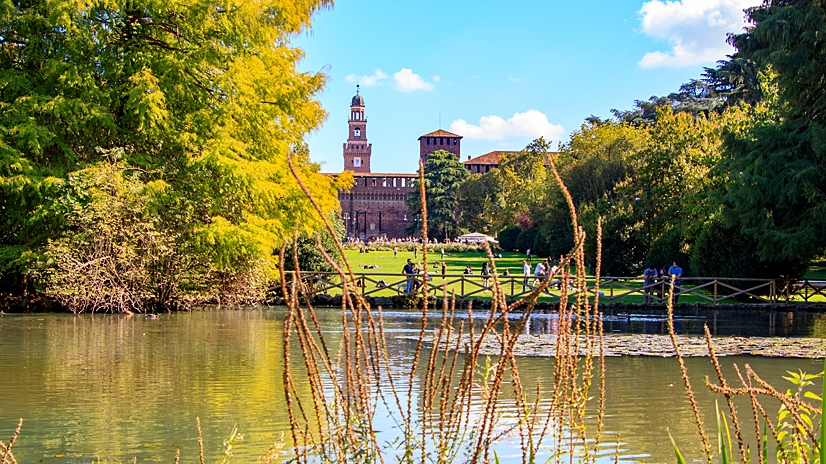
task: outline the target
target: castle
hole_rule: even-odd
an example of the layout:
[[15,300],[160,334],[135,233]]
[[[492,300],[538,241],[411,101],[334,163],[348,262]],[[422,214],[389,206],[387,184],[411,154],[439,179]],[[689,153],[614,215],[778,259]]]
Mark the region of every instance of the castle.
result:
[[[352,98],[348,123],[348,139],[343,145],[344,169],[353,172],[355,183],[351,189],[339,192],[338,198],[341,206],[342,216],[347,232],[347,237],[365,240],[372,238],[396,239],[406,237],[405,229],[416,220],[405,204],[405,200],[413,190],[411,183],[419,175],[396,173],[372,173],[371,168],[372,144],[367,142],[367,123],[364,100],[357,90],[356,95]],[[461,136],[441,129],[418,137],[420,146],[419,155],[424,164],[428,155],[440,149],[449,152],[461,159]],[[473,159],[469,158],[462,164],[474,174],[487,172],[498,166],[499,155],[507,152],[491,152]]]

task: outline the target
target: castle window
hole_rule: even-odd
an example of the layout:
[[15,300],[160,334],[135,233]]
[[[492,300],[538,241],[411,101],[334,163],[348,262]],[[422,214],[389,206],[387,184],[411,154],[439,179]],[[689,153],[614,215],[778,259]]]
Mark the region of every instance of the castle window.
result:
[[376,186],[376,180],[374,177],[372,180],[372,186]]
[[354,132],[354,136],[357,137],[361,136],[360,135],[360,128],[355,128]]
[[357,157],[353,159],[353,163],[354,167],[360,167],[361,165],[361,159]]
[[387,187],[387,180],[385,177],[382,182],[382,186],[385,187]]
[[453,141],[453,145],[457,145],[458,143],[458,138],[454,138]]
[[397,183],[397,179],[395,178],[393,178],[392,185],[394,187],[398,186],[396,185]]
[[405,187],[405,178],[401,178],[401,187]]
[[371,231],[375,230],[375,223],[370,223],[370,229]]

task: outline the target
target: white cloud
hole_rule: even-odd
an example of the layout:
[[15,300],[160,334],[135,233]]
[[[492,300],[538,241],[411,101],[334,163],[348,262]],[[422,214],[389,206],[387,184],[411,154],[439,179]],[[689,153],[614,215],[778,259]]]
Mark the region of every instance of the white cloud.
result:
[[372,75],[359,76],[355,74],[351,74],[345,77],[345,81],[351,83],[357,83],[362,86],[373,86],[390,76],[383,72],[379,69],[375,69]]
[[714,62],[733,52],[733,48],[725,42],[727,33],[740,33],[746,24],[743,9],[761,4],[761,0],[687,0],[669,1],[651,0],[643,4],[640,11],[643,34],[653,38],[667,40],[672,49],[666,52],[658,51],[645,54],[638,64],[643,68],[670,67],[686,66]]
[[413,73],[411,69],[403,68],[401,70],[393,75],[397,89],[403,92],[411,92],[417,90],[422,90],[431,91],[434,87],[433,83],[427,82],[420,76]]
[[523,113],[516,113],[510,118],[506,120],[499,116],[494,115],[481,117],[478,125],[469,124],[465,120],[459,119],[451,122],[450,131],[471,139],[500,140],[512,136],[527,136],[535,138],[542,136],[549,140],[560,139],[564,133],[562,126],[550,123],[546,115],[536,110],[529,110]]

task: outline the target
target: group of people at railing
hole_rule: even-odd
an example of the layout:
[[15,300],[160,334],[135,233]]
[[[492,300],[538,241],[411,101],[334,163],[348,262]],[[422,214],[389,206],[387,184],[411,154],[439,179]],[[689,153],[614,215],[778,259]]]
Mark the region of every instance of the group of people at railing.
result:
[[654,266],[649,266],[644,272],[644,285],[645,303],[651,303],[662,300],[666,291],[665,289],[670,287],[670,283],[673,276],[674,282],[674,303],[678,302],[679,297],[681,290],[681,278],[683,274],[683,270],[675,260],[667,270],[664,266],[658,269]]

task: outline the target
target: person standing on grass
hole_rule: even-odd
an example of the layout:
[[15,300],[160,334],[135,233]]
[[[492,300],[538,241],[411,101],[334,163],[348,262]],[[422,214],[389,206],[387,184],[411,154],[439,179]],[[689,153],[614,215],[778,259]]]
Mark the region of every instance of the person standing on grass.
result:
[[393,249],[394,254],[394,258],[397,258],[398,251],[398,247],[396,246],[394,246]]
[[444,247],[441,247],[440,250],[441,258],[443,261],[444,257]]
[[407,276],[407,281],[405,293],[410,294],[413,281],[412,283],[412,276],[415,272],[411,259],[407,259],[407,263],[404,267],[402,272]]
[[485,261],[482,266],[481,273],[483,277],[483,285],[485,288],[486,293],[489,282],[488,274],[489,275],[490,274],[490,270],[489,265],[487,261]]
[[658,273],[657,269],[652,265],[645,270],[644,275],[644,296],[646,304],[654,302],[655,298],[653,294],[654,289],[653,288],[656,284]]
[[529,284],[529,279],[532,273],[531,265],[525,260],[524,259],[522,263],[523,265],[523,273],[525,277],[524,279],[523,286],[523,292],[526,291]]
[[526,252],[527,256],[527,260],[530,261],[531,257],[531,251],[529,247]]
[[676,261],[674,261],[668,272],[673,277],[674,281],[674,303],[677,303],[678,301],[681,289],[681,278],[684,270],[680,267]]

